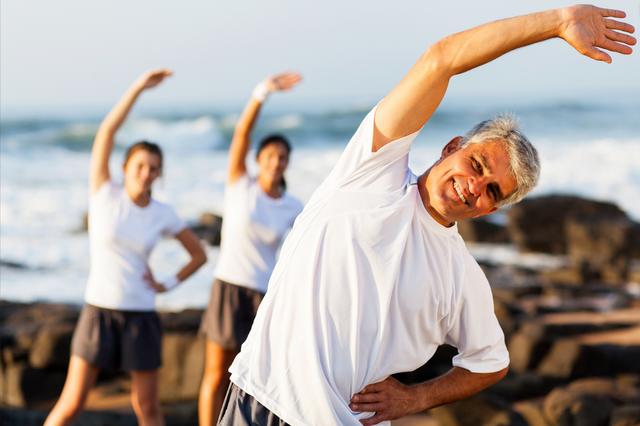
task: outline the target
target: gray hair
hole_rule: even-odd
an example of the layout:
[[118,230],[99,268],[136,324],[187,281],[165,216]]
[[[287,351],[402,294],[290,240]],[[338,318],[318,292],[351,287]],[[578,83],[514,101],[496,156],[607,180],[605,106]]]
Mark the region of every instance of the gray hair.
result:
[[511,114],[501,114],[491,120],[482,121],[471,129],[464,137],[461,143],[461,147],[474,143],[483,143],[495,141],[501,142],[506,149],[510,159],[510,170],[516,181],[516,189],[499,202],[497,206],[503,206],[519,202],[530,191],[534,188],[538,181],[540,170],[540,163],[537,151],[525,135],[519,129],[518,122],[515,116]]

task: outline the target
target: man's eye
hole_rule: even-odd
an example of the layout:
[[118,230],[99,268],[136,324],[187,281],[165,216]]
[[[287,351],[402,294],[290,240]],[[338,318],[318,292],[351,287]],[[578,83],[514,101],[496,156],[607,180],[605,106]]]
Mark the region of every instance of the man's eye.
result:
[[496,188],[492,186],[489,188],[489,192],[491,196],[494,201],[498,201],[498,194]]
[[472,165],[475,170],[479,172],[483,171],[482,170],[482,167],[480,163],[475,159],[472,159]]

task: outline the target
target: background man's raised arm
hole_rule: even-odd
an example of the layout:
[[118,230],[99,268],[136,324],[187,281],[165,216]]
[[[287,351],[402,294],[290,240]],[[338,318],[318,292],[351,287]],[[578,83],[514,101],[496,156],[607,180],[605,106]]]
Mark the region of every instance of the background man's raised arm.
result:
[[417,131],[427,122],[437,108],[444,96],[451,77],[487,63],[512,50],[555,37],[561,37],[581,53],[595,60],[611,63],[612,58],[606,51],[629,54],[633,51],[629,46],[636,44],[636,39],[628,34],[634,32],[633,26],[612,18],[625,18],[625,12],[586,5],[579,5],[566,8],[547,11],[491,22],[447,37],[437,42],[426,51],[403,79],[383,100],[376,111],[373,151],[376,151],[389,142]]

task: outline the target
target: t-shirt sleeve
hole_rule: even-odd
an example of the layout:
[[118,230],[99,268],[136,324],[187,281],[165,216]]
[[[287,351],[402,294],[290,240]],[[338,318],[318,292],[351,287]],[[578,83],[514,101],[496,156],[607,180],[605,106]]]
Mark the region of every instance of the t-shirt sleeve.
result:
[[227,183],[224,190],[224,197],[225,213],[228,208],[232,210],[236,208],[239,202],[239,199],[243,199],[246,197],[252,183],[252,179],[246,173],[240,177],[232,183]]
[[469,254],[468,258],[458,313],[453,320],[453,324],[446,337],[446,343],[458,348],[458,354],[453,359],[453,365],[477,373],[486,373],[495,372],[506,368],[509,364],[509,355],[504,340],[504,335],[495,315],[492,295],[488,281],[477,263]]
[[404,184],[408,169],[408,156],[411,144],[419,132],[414,133],[390,142],[377,151],[372,153],[373,134],[376,105],[366,116],[353,136],[336,164],[320,188],[337,188],[359,190],[365,190],[373,192],[384,192],[396,190]]
[[162,232],[163,236],[168,237],[173,237],[179,233],[187,227],[186,223],[179,217],[173,207],[165,204],[164,215],[165,216],[164,221],[165,225]]
[[110,180],[107,180],[101,184],[101,186],[94,192],[89,194],[89,210],[104,208],[109,202],[117,197],[122,190],[122,186],[114,183]]

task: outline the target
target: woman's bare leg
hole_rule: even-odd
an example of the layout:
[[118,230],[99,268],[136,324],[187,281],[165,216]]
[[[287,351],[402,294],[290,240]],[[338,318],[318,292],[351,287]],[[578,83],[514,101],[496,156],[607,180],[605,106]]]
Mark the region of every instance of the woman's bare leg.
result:
[[140,426],[164,426],[165,422],[162,413],[159,400],[158,383],[158,370],[152,370],[148,371],[131,371],[132,382],[131,397],[132,405]]
[[72,355],[70,361],[66,379],[61,395],[54,407],[45,421],[44,426],[53,426],[66,425],[70,424],[83,408],[89,391],[94,384],[98,375],[99,369],[76,355]]
[[219,415],[229,383],[230,376],[228,370],[233,360],[238,353],[238,350],[228,350],[207,339],[206,341],[204,374],[201,384],[198,403],[199,423],[200,426],[208,426],[215,425]]

